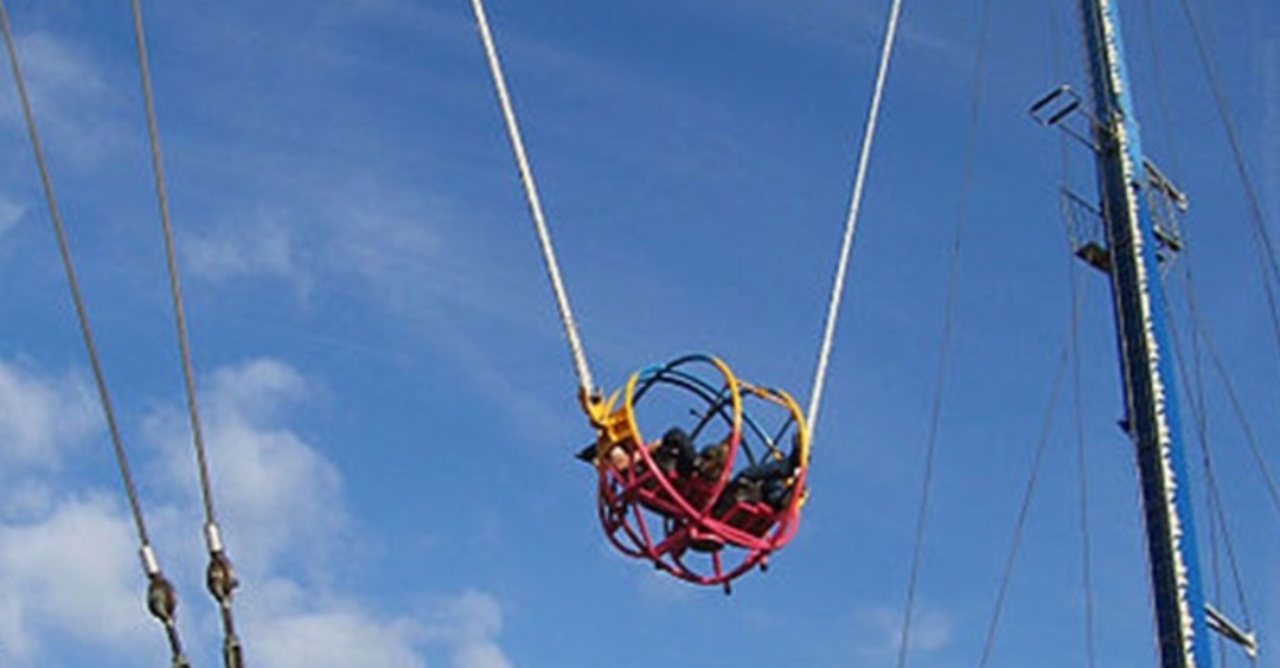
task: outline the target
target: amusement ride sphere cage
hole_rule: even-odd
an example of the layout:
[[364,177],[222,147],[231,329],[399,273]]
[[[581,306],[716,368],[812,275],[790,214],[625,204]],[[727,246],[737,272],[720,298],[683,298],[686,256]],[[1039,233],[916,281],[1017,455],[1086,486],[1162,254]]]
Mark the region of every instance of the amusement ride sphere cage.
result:
[[[598,508],[600,521],[610,541],[624,554],[652,561],[656,567],[695,584],[729,586],[729,582],[756,566],[766,568],[769,555],[784,546],[795,533],[807,490],[805,483],[809,452],[809,433],[797,403],[784,391],[758,387],[737,379],[726,364],[713,356],[694,354],[632,374],[625,387],[607,400],[585,402],[598,433],[593,456],[599,477]],[[666,432],[661,439],[645,439],[639,424],[662,425]]]
[[[658,568],[693,583],[724,585],[756,566],[766,567],[769,555],[787,544],[795,533],[805,496],[811,429],[816,420],[834,338],[875,129],[901,4],[895,1],[890,14],[821,339],[807,413],[802,414],[789,394],[739,381],[722,361],[706,355],[691,355],[635,373],[624,388],[606,399],[593,382],[583,342],[573,315],[534,178],[482,0],[470,0],[547,275],[578,380],[578,397],[598,437],[579,457],[594,462],[598,472],[598,511],[608,539],[623,553],[652,561]],[[663,438],[648,442],[641,433],[639,424],[665,426]],[[638,419],[635,411],[643,404],[644,418]],[[791,442],[786,454],[778,445]]]

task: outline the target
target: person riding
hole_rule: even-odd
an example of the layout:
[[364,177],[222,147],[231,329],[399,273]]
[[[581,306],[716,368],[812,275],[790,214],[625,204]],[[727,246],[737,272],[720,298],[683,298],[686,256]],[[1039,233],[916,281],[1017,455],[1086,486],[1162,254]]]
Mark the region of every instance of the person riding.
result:
[[724,516],[736,503],[755,503],[764,502],[775,510],[780,510],[786,507],[790,501],[794,478],[800,466],[800,453],[798,447],[793,447],[788,457],[770,456],[739,471],[731,480],[718,501],[713,512],[718,518]]

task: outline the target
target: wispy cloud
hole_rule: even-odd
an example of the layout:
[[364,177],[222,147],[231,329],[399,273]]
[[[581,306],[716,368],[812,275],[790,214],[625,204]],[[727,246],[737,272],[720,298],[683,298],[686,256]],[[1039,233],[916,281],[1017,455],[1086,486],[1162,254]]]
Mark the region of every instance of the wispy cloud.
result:
[[33,468],[48,470],[58,468],[69,451],[82,444],[85,437],[98,429],[99,414],[92,394],[85,382],[75,376],[53,379],[44,378],[32,369],[0,360],[0,441],[5,444],[0,450],[0,477],[17,473],[27,473]]
[[215,282],[259,277],[280,279],[292,284],[305,295],[311,282],[292,230],[274,217],[264,216],[237,228],[219,227],[207,232],[188,231],[181,244],[184,270],[195,276]]
[[296,192],[284,181],[270,214],[221,215],[179,241],[184,253],[184,269],[199,279],[215,283],[251,278],[280,280],[297,288],[299,297],[307,298],[315,287],[323,289],[333,296],[354,296],[377,303],[397,314],[437,308],[442,304],[480,308],[488,301],[478,298],[466,268],[470,251],[458,234],[459,217],[448,203],[370,176],[359,176],[343,167],[315,166]]
[[441,236],[440,210],[433,210],[406,193],[369,180],[331,199],[330,235],[325,247],[324,256],[329,265],[343,276],[354,276],[362,282],[375,298],[397,310],[419,306],[429,300],[436,300],[454,295],[462,278],[451,264],[449,250]]
[[[118,149],[121,138],[130,136],[123,131],[123,116],[114,112],[123,108],[124,97],[112,89],[94,58],[81,47],[56,35],[44,32],[30,32],[17,37],[17,48],[33,109],[48,151],[66,158],[75,164],[83,166],[94,164]],[[0,121],[13,128],[23,124],[21,112],[15,100],[0,106]]]
[[[838,0],[802,0],[786,3],[751,0],[724,3],[690,2],[686,0],[671,0],[693,11],[715,12],[717,19],[736,18],[764,26],[782,36],[811,47],[817,47],[841,53],[877,50],[888,14],[889,3],[851,3]],[[961,47],[910,19],[904,21],[901,30],[901,40],[916,47],[945,54],[957,54]],[[725,10],[725,5],[732,5],[730,10]]]
[[[902,612],[888,607],[870,607],[860,611],[855,618],[857,643],[856,648],[859,654],[880,657],[897,655],[902,643]],[[917,607],[912,620],[909,644],[909,650],[914,653],[932,654],[942,651],[950,646],[954,638],[955,616],[946,611],[934,608]]]
[[25,212],[26,208],[16,203],[8,197],[0,195],[0,250],[4,249],[3,241],[6,234],[16,226]]
[[1262,141],[1265,147],[1261,154],[1263,177],[1263,192],[1270,209],[1272,222],[1280,215],[1280,38],[1273,38],[1265,43],[1262,49],[1263,99]]
[[[663,572],[651,569],[637,569],[637,587],[640,598],[648,604],[658,607],[676,605],[688,602],[693,595],[694,590],[685,583]],[[609,544],[606,548],[610,559],[618,559],[619,557],[615,549]]]
[[[313,161],[283,169],[260,169],[273,199],[254,199],[241,210],[214,211],[178,233],[184,275],[216,291],[269,297],[290,311],[279,320],[328,308],[369,309],[379,318],[358,324],[378,331],[409,332],[424,345],[411,356],[443,359],[471,369],[466,375],[481,392],[497,397],[501,405],[513,407],[512,422],[546,421],[544,404],[513,388],[512,374],[477,337],[473,325],[531,332],[550,339],[559,335],[545,316],[552,305],[540,281],[531,280],[526,268],[536,270],[535,255],[523,223],[499,239],[486,238],[485,212],[466,209],[456,198],[360,167],[360,163]],[[332,344],[357,347],[365,344],[353,333],[314,329],[306,334],[314,340],[329,336]],[[512,266],[509,260],[517,247],[528,263]],[[392,351],[377,348],[367,353],[386,356]],[[261,158],[288,161],[284,155]],[[260,159],[249,155],[248,164]]]

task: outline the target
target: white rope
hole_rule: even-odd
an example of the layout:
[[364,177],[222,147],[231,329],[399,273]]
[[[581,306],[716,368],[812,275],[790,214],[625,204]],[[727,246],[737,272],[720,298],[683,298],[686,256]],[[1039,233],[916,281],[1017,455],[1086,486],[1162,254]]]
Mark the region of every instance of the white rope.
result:
[[481,0],[472,0],[472,4],[497,95],[499,100],[517,165],[542,252],[546,270],[554,292],[560,317],[571,352],[580,387],[585,396],[595,391],[585,354],[571,311],[567,294],[562,281],[530,166],[527,158],[494,43]]
[[841,250],[836,271],[813,383],[806,419],[811,433],[815,426],[833,342],[849,259],[856,230],[863,191],[878,116],[901,11],[901,0],[893,0],[884,37],[880,62],[861,148]]

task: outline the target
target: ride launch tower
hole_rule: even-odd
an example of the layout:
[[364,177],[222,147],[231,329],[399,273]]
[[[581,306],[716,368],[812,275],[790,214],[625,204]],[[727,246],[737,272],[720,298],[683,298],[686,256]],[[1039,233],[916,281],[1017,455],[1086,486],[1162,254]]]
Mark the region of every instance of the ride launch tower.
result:
[[[1171,222],[1158,219],[1153,209],[1186,209],[1186,199],[1143,154],[1125,61],[1118,8],[1114,0],[1080,0],[1079,7],[1085,43],[1091,110],[1083,111],[1081,98],[1065,85],[1034,104],[1030,112],[1045,126],[1058,126],[1087,145],[1095,156],[1102,239],[1077,245],[1076,255],[1109,276],[1126,406],[1122,425],[1135,447],[1154,607],[1160,668],[1210,668],[1212,664],[1208,632],[1210,628],[1241,645],[1251,655],[1257,651],[1253,636],[1237,628],[1204,601],[1174,373],[1172,345],[1166,328],[1160,263],[1170,261],[1182,245]],[[1068,118],[1082,115],[1090,131],[1080,133],[1068,127]]]

